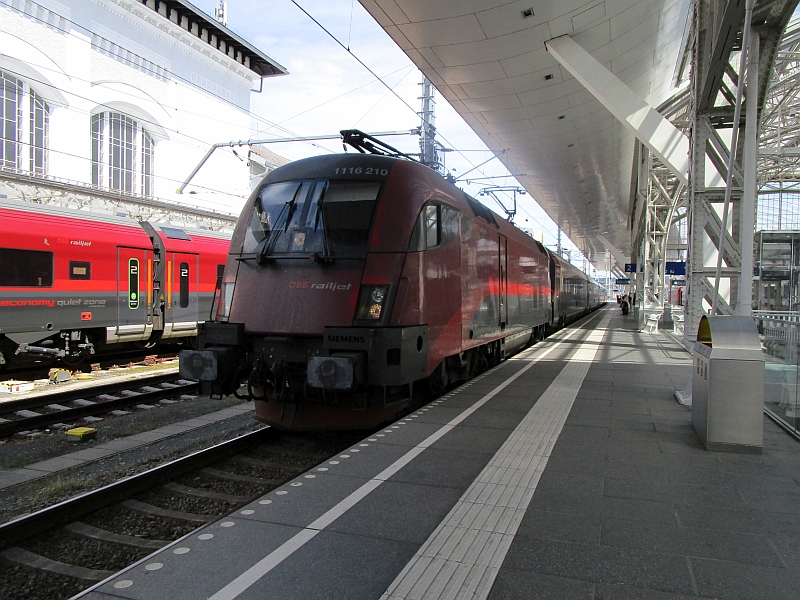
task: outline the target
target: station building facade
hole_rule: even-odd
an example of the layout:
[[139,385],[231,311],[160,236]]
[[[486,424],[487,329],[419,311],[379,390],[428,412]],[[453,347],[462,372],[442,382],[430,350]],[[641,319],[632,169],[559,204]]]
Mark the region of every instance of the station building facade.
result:
[[[143,198],[187,202],[175,192],[212,144],[251,137],[250,95],[264,77],[286,74],[285,68],[213,18],[183,0],[0,0],[0,197],[31,199],[31,195],[57,194],[61,185],[61,196]],[[216,152],[187,187],[192,203],[236,214],[250,189],[251,160],[229,152]]]

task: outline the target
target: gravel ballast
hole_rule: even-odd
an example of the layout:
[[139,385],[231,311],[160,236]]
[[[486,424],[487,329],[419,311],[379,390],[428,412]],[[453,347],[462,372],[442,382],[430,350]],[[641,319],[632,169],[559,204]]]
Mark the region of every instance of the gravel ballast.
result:
[[[0,522],[5,522],[16,516],[43,508],[126,477],[140,473],[190,453],[265,427],[254,421],[250,414],[244,414],[150,444],[145,445],[61,472],[0,491]],[[81,448],[87,448],[92,446],[82,444]],[[148,411],[147,414],[161,411]],[[71,449],[76,449],[75,445],[71,445]]]
[[30,570],[0,562],[0,597],[4,600],[57,600],[69,598],[86,588],[85,584],[67,577],[57,576]]
[[82,519],[85,523],[117,533],[153,540],[172,541],[181,537],[195,530],[198,525],[185,522],[146,515],[136,512],[127,510],[119,506],[110,506]]
[[150,554],[152,550],[138,549],[77,537],[63,533],[59,535],[50,534],[39,536],[26,542],[23,546],[27,550],[57,561],[93,569],[108,570],[119,570]]

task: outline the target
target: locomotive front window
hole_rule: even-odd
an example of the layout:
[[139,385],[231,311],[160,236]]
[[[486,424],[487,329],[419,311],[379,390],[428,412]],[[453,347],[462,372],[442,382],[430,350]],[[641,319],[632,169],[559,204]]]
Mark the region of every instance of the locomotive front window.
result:
[[361,253],[367,249],[373,213],[380,186],[380,182],[363,182],[331,181],[322,200],[322,212],[325,230],[329,240],[331,251],[335,254]]
[[256,253],[273,256],[302,254],[318,254],[324,256],[360,256],[366,253],[374,209],[380,186],[379,182],[323,181],[273,183],[262,190],[253,210],[243,249],[243,253]]
[[256,252],[258,246],[275,232],[279,231],[285,224],[290,211],[290,207],[295,206],[302,185],[299,181],[273,184],[264,188],[255,203],[243,248],[244,253]]

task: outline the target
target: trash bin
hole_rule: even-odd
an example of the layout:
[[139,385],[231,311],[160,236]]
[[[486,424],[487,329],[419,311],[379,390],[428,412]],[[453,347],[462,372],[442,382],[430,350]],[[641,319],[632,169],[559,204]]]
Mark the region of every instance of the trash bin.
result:
[[765,367],[763,355],[755,321],[750,317],[727,316],[703,316],[699,325],[694,350],[693,394],[692,403],[692,425],[708,450],[756,454],[762,453]]

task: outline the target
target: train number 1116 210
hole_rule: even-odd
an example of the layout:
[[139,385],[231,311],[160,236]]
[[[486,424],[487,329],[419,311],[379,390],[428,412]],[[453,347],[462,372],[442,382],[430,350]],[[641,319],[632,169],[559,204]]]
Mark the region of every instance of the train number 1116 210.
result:
[[360,174],[369,175],[373,175],[388,176],[388,169],[384,168],[362,167],[338,167],[333,170],[336,175],[345,175],[349,174],[362,175]]

